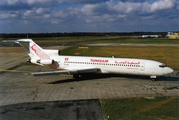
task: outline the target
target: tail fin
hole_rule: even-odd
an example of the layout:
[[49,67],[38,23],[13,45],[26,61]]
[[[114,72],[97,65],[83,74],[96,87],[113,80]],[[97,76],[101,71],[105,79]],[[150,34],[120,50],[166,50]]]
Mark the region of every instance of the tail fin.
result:
[[[36,64],[43,65],[44,63],[48,63],[49,64],[53,63],[53,61],[47,53],[39,46],[31,39],[20,39],[18,40],[5,40],[2,42],[14,42],[19,44],[23,47],[30,57],[31,58],[31,62]],[[39,62],[41,61],[46,61],[43,63]]]

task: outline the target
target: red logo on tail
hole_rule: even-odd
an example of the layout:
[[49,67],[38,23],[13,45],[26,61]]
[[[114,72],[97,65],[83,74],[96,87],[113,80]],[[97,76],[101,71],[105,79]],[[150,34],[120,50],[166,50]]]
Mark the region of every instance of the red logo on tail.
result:
[[40,47],[35,44],[34,44],[30,47],[32,51],[33,50],[36,54],[38,56],[42,59],[50,59],[49,55],[44,52]]

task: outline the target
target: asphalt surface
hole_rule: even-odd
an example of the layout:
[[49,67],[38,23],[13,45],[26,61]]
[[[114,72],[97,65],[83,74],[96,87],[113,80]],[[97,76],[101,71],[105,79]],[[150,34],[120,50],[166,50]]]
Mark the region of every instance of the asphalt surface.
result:
[[76,101],[60,101],[44,102],[30,103],[26,103],[11,105],[0,107],[0,119],[3,120],[101,120],[103,119],[103,115],[101,111],[100,104],[98,100],[78,100]]
[[[15,51],[11,53],[6,51],[2,52],[2,48],[1,47],[0,60],[0,70],[1,68],[0,77],[0,107],[0,119],[9,119],[9,117],[13,118],[18,115],[19,112],[23,114],[23,116],[27,116],[32,113],[33,115],[25,118],[29,119],[35,115],[38,119],[40,115],[41,116],[46,115],[43,119],[48,119],[49,114],[52,118],[56,118],[63,119],[68,118],[71,112],[73,118],[71,119],[76,119],[86,113],[86,116],[80,117],[85,119],[89,116],[89,118],[94,119],[103,119],[103,117],[99,103],[98,99],[113,99],[135,97],[146,97],[151,98],[155,96],[179,96],[179,78],[178,71],[175,71],[175,73],[167,76],[158,77],[157,81],[152,81],[149,77],[137,76],[114,75],[106,76],[94,76],[83,78],[80,80],[75,80],[72,76],[68,75],[41,76],[37,77],[32,76],[29,72],[43,71],[47,71],[52,70],[47,67],[44,67],[32,65],[23,65],[23,62],[27,60],[28,58],[25,52],[18,52],[18,55]],[[50,115],[53,109],[55,113],[61,113],[61,118],[57,115]],[[70,106],[59,109],[58,105],[59,106],[64,106],[70,101]],[[32,108],[33,113],[25,110],[28,108]],[[93,106],[95,109],[90,108],[89,106]],[[16,119],[22,119],[24,118],[18,117]],[[61,111],[67,111],[65,113]],[[36,115],[40,111],[39,115]],[[50,103],[46,101],[51,101]],[[83,101],[82,103],[79,101]],[[80,110],[77,108],[81,108]],[[44,106],[44,108],[41,107]]]

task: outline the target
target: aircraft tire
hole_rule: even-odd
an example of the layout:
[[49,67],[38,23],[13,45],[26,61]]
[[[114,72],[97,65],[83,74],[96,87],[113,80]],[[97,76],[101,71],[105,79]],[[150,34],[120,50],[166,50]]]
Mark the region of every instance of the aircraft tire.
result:
[[74,74],[73,77],[75,79],[79,79],[80,78],[78,74]]

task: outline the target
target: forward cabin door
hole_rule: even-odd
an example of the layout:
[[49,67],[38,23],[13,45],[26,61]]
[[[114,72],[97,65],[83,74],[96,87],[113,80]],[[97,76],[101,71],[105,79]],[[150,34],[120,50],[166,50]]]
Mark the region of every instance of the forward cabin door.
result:
[[141,71],[145,71],[145,63],[141,63],[140,67]]

